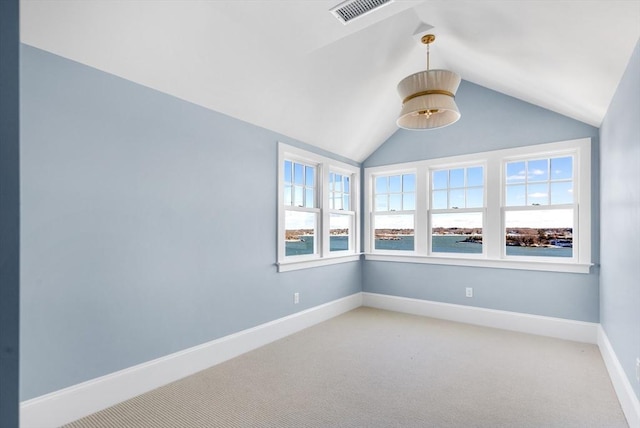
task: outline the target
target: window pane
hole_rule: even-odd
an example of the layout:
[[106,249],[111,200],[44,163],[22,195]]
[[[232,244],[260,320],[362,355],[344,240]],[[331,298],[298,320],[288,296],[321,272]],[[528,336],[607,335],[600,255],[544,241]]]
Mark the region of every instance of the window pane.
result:
[[438,191],[433,191],[433,196],[432,209],[446,209],[448,208],[447,197],[447,191],[445,190],[440,190]]
[[389,210],[392,211],[401,211],[402,209],[402,194],[392,194],[390,195],[389,196]]
[[392,193],[400,192],[402,191],[401,180],[401,176],[397,175],[398,176],[390,176],[389,179],[389,192],[394,192]]
[[528,161],[528,181],[548,181],[549,177],[548,164],[548,160],[546,159],[540,160]]
[[509,184],[520,183],[524,183],[526,177],[525,162],[510,162],[506,164],[506,183]]
[[483,192],[483,188],[471,188],[467,190],[466,208],[479,208],[484,206]]
[[375,192],[378,193],[387,193],[388,191],[388,177],[384,176],[386,177],[377,177],[376,180],[376,186]]
[[548,183],[542,184],[530,184],[527,188],[527,205],[549,205]]
[[285,255],[290,256],[312,254],[316,254],[315,246],[316,214],[312,213],[293,211],[285,211]]
[[330,173],[329,176],[329,192],[334,191],[335,174],[334,173]]
[[351,215],[331,214],[330,217],[330,251],[344,251],[349,249],[349,243],[352,217]]
[[315,199],[314,190],[312,189],[307,189],[309,188],[305,189],[305,207],[310,208],[314,208],[315,206]]
[[304,198],[303,187],[301,186],[295,186],[294,189],[294,201],[293,205],[296,206],[300,206],[298,207],[304,206]]
[[464,179],[464,170],[465,169],[462,168],[458,169],[450,169],[449,186],[451,188],[456,188],[463,187],[465,186]]
[[375,242],[375,249],[382,250],[414,251],[414,215],[376,215],[374,218]]
[[339,209],[337,210],[343,209],[342,203],[342,199],[339,194],[336,194],[332,199],[332,204],[331,208],[334,209]]
[[448,170],[443,170],[439,171],[434,171],[433,173],[432,188],[435,189],[446,189],[448,186]]
[[464,208],[465,206],[465,190],[463,189],[458,189],[454,190],[451,190],[449,194],[449,201],[450,205],[449,208]]
[[343,180],[344,190],[345,193],[349,193],[350,191],[350,178],[347,176],[345,176]]
[[341,192],[343,191],[342,184],[342,175],[336,174],[335,175],[334,190],[337,192]]
[[448,213],[444,214],[432,214],[432,252],[453,253],[482,253],[482,227],[483,217],[482,213]]
[[415,192],[415,174],[406,174],[402,176],[403,185],[402,190],[404,192]]
[[291,183],[292,181],[292,168],[291,161],[285,161],[284,164],[284,179],[285,183]]
[[573,161],[572,157],[564,157],[560,158],[555,158],[551,159],[551,180],[566,179],[573,179],[573,169],[572,167]]
[[415,193],[404,193],[403,196],[403,210],[415,210]]
[[385,194],[381,195],[377,195],[375,199],[375,211],[387,211],[389,210],[388,201],[388,196]]
[[525,195],[526,187],[523,185],[517,185],[513,186],[507,186],[506,191],[506,206],[522,206],[526,205],[526,199]]
[[342,209],[346,210],[350,210],[350,199],[349,195],[345,194],[343,197]]
[[573,182],[563,182],[553,183],[552,181],[551,186],[550,204],[568,204],[573,203],[574,198],[573,195]]
[[467,186],[469,187],[480,186],[484,186],[483,175],[483,167],[473,167],[467,169]]
[[296,163],[294,163],[294,180],[295,184],[302,185],[304,184],[304,172],[303,174],[304,167],[303,165]]
[[314,167],[306,166],[305,169],[306,177],[306,181],[305,183],[307,187],[314,187],[315,179],[315,169]]
[[291,206],[292,204],[292,186],[289,185],[284,187],[284,204],[288,206]]
[[510,211],[505,211],[505,237],[506,255],[511,256],[544,257],[573,257],[573,209],[560,209],[558,210]]

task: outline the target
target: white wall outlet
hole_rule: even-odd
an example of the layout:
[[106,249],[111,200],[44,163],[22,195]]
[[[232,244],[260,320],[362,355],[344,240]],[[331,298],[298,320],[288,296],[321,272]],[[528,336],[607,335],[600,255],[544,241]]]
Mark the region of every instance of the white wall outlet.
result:
[[636,360],[636,377],[638,382],[640,382],[640,358],[639,356]]
[[300,299],[299,292],[295,292],[293,298],[293,300],[294,304],[298,304]]
[[473,288],[471,287],[466,287],[466,294],[465,294],[467,298],[473,297]]

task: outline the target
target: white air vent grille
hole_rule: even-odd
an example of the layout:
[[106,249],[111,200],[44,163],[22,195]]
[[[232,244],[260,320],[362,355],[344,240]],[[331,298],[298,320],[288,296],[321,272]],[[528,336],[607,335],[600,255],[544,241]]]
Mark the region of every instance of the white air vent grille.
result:
[[380,7],[393,2],[393,0],[349,0],[334,7],[331,11],[336,17],[339,20],[344,24],[346,24],[353,20],[366,14]]

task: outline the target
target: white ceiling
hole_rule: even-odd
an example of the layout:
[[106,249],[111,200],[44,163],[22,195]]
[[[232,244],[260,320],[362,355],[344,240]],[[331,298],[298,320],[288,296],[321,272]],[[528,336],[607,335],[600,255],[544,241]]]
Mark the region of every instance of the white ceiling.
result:
[[401,104],[395,86],[405,76],[425,68],[425,48],[412,37],[421,22],[432,26],[437,39],[431,50],[431,69],[444,68],[457,72],[466,80],[504,93],[599,127],[640,34],[640,0],[519,0],[434,0],[420,1],[398,0],[344,26],[328,11],[341,0],[169,1],[165,0],[21,0],[21,37],[23,42],[330,151],[361,162],[397,130],[395,120]]

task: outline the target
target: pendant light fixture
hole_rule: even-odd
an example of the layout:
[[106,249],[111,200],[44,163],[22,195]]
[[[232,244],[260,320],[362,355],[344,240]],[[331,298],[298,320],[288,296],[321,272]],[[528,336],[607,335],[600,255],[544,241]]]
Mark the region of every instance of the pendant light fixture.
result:
[[434,34],[427,34],[421,37],[421,42],[427,45],[427,70],[416,73],[406,77],[399,83],[397,89],[402,100],[402,109],[396,124],[402,128],[412,130],[423,130],[440,128],[455,123],[461,116],[454,99],[461,80],[458,74],[445,70],[429,70],[429,46],[435,39]]

